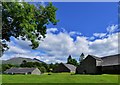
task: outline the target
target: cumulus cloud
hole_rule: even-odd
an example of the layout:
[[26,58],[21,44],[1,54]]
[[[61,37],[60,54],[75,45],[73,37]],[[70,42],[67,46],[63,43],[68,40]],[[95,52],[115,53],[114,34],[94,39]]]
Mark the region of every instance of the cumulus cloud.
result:
[[93,36],[88,38],[90,40],[94,40],[96,38]]
[[81,35],[82,33],[77,32],[73,31],[69,32],[70,35]]
[[[119,32],[110,34],[102,33],[96,33],[92,34],[95,36],[91,36],[95,39],[92,41],[89,39],[92,37],[88,37],[80,35],[81,33],[78,35],[76,35],[76,39],[74,40],[75,39],[71,37],[71,33],[73,35],[78,34],[78,32],[72,31],[73,32],[68,32],[64,29],[61,30],[63,31],[60,31],[57,28],[50,28],[46,30],[48,31],[47,32],[46,37],[43,41],[40,41],[40,45],[36,50],[32,50],[29,45],[30,43],[31,42],[27,41],[18,40],[14,38],[11,39],[13,40],[9,43],[8,44],[10,47],[10,49],[4,54],[2,58],[5,59],[11,58],[16,56],[17,57],[21,56],[22,57],[37,58],[47,63],[64,62],[66,62],[68,55],[72,55],[74,57],[72,58],[78,59],[81,53],[84,53],[85,55],[90,54],[95,55],[99,57],[113,54],[117,54],[118,52],[118,35],[120,35],[120,33]],[[102,37],[99,39],[94,37]],[[57,33],[53,33],[57,31],[59,31],[59,32]],[[113,26],[111,26],[111,29],[113,29]],[[111,32],[113,32],[112,30]],[[105,37],[106,36],[108,37]]]
[[47,28],[47,33],[59,31],[58,30],[57,28],[49,28],[48,30]]
[[120,35],[120,33],[115,33],[111,35],[110,34],[108,38],[100,39],[98,39],[93,42],[89,42],[89,45],[91,46],[89,46],[91,50],[91,54],[97,55],[100,56],[104,56],[108,55],[117,54],[118,52],[118,35]]
[[93,34],[95,37],[104,38],[102,37],[106,36],[107,33],[95,33]]
[[115,32],[117,29],[118,31],[118,25],[112,25],[107,27],[107,31],[110,33]]

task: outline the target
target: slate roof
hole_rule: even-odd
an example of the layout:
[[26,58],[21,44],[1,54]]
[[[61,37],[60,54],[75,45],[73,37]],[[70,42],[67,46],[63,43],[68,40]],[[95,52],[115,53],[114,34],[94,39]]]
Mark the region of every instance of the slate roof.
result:
[[61,63],[68,68],[69,69],[71,70],[69,71],[75,71],[76,70],[76,66],[69,64]]
[[113,55],[102,57],[101,59],[103,60],[102,65],[103,66],[116,65],[120,65],[120,54],[115,54],[117,55]]
[[116,54],[116,55],[105,56],[100,58],[92,55],[87,55],[90,56],[97,60],[101,61],[101,64],[98,65],[102,66],[106,66],[115,65],[120,65],[120,54]]
[[4,72],[7,73],[26,73],[34,71],[36,68],[9,68],[11,69],[8,69]]
[[93,57],[94,59],[102,61],[102,59],[93,55],[87,55]]

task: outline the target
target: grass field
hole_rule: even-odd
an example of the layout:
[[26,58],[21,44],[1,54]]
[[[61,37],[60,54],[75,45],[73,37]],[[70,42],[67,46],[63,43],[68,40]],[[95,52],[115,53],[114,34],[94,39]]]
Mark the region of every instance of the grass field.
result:
[[101,75],[72,75],[69,73],[53,73],[50,75],[46,74],[38,75],[2,75],[2,82],[5,83],[118,83],[118,75],[109,75],[105,74]]

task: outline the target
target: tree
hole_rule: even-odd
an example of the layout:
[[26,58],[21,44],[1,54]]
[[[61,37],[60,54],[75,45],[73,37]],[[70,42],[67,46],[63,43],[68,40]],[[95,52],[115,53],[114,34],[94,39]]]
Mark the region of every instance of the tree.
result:
[[84,56],[83,52],[80,56],[79,61],[79,63],[83,61],[84,57]]
[[72,60],[70,64],[77,66],[78,66],[78,64],[76,60],[77,59],[72,59]]
[[46,72],[46,68],[43,66],[41,67],[39,67],[39,70],[42,72],[40,73],[45,73]]
[[51,4],[53,3],[50,3],[44,7],[45,6],[40,5],[36,6],[32,4],[30,4],[26,2],[2,2],[2,7],[3,5],[2,10],[2,41],[3,39],[2,45],[3,49],[4,52],[7,48],[8,47],[6,43],[3,43],[4,42],[9,41],[10,43],[10,37],[12,36],[18,39],[19,39],[20,36],[22,39],[23,40],[27,40],[31,41],[31,45],[30,45],[32,48],[33,49],[37,48],[39,45],[39,40],[44,39],[42,38],[46,38],[45,37],[47,26],[48,24],[53,23],[51,24],[56,25],[58,21],[57,19],[56,21],[56,14],[57,8],[56,8]]
[[33,62],[34,67],[41,67],[43,65],[41,63],[37,62]]
[[54,64],[52,63],[49,64],[49,69],[53,68],[52,69],[54,68]]
[[23,60],[22,63],[23,64],[27,63],[27,61],[25,60]]
[[67,60],[67,64],[70,64],[72,60],[72,58],[70,54]]
[[49,65],[49,72],[52,72],[55,66],[55,64],[51,63]]
[[47,64],[43,62],[40,64],[45,67],[48,72],[49,68],[48,64]]
[[58,67],[59,63],[55,63],[56,64],[53,64],[52,69],[54,72],[54,69]]
[[15,65],[7,64],[2,64],[2,72],[6,71],[6,70],[11,68],[12,67],[17,67]]
[[41,63],[37,62],[28,62],[20,64],[20,67],[27,67],[31,68],[32,67],[36,67],[43,70],[44,72],[49,71],[48,65],[46,63],[42,62]]
[[76,59],[72,59],[71,55],[70,54],[67,60],[67,64],[71,64],[77,66],[78,64]]

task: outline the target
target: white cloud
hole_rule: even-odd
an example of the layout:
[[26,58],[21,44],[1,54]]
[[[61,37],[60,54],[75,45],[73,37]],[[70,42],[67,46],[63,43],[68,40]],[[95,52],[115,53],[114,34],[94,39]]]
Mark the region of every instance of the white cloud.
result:
[[[118,34],[120,34],[120,33],[114,33],[106,35],[105,34],[107,33],[98,33],[91,37],[99,36],[100,37],[107,36],[106,38],[98,39],[93,40],[95,41],[90,41],[87,37],[79,35],[76,36],[76,40],[73,39],[70,35],[71,33],[73,34],[78,32],[76,32],[72,33],[73,31],[68,33],[65,29],[56,34],[53,32],[60,31],[56,28],[50,28],[46,30],[48,31],[47,32],[46,37],[43,41],[40,41],[40,46],[35,50],[30,49],[30,45],[29,47],[30,42],[28,41],[16,40],[18,39],[13,38],[13,41],[9,43],[8,43],[10,47],[9,51],[8,51],[3,55],[3,59],[6,59],[11,58],[17,56],[17,57],[19,56],[23,57],[21,56],[32,58],[36,57],[37,58],[44,62],[49,63],[54,62],[52,63],[59,62],[66,62],[68,55],[72,55],[74,59],[75,58],[78,59],[81,53],[85,53],[85,55],[90,54],[99,56],[103,56],[107,55],[116,54],[118,53]],[[91,38],[90,36],[89,38]],[[16,54],[17,53],[19,54]]]
[[96,37],[102,38],[102,37],[106,36],[106,33],[94,33],[93,35]]
[[59,31],[58,30],[57,28],[49,28],[48,30],[47,28],[47,33]]
[[118,29],[118,25],[112,25],[107,27],[107,31],[110,33],[114,32]]
[[46,6],[44,1],[41,1],[41,4],[44,8]]
[[90,46],[91,51],[92,49],[91,54],[92,54],[100,56],[110,55],[119,53],[118,52],[118,35],[120,35],[120,33],[115,33],[111,35],[110,34],[108,38],[100,39],[98,39],[93,42],[89,42]]
[[37,49],[42,49],[48,53],[48,54],[52,55],[54,54],[56,56],[64,56],[68,57],[69,53],[70,54],[74,56],[78,56],[83,52],[88,53],[86,52],[88,49],[88,42],[86,37],[77,36],[76,41],[72,40],[74,39],[70,37],[69,33],[60,32],[59,34],[54,34],[48,33],[46,36],[45,40],[42,42],[41,43],[39,48]]
[[73,39],[66,33],[59,32],[61,33],[57,34],[54,34],[48,33],[46,36],[45,40],[42,42],[41,43],[39,48],[37,49],[43,49],[43,50],[48,52],[48,53],[52,55],[52,54],[60,56],[58,55],[63,55],[61,56],[65,55],[69,55],[70,52],[74,46],[73,45]]
[[71,35],[76,35],[74,34],[79,35],[83,34],[78,32],[72,31],[68,33]]
[[16,46],[11,46],[9,50],[7,50],[12,52],[24,54],[30,52],[28,50],[24,50]]
[[93,36],[88,38],[90,40],[94,40],[96,38]]

